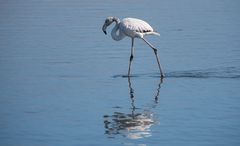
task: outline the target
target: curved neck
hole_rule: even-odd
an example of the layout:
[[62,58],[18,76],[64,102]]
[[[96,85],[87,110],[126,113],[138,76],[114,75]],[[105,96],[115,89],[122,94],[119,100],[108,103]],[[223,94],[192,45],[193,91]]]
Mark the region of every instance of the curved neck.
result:
[[111,34],[112,38],[117,41],[122,40],[125,36],[121,30],[119,28],[120,20],[117,18],[113,18],[114,22],[116,23],[113,29],[112,28]]

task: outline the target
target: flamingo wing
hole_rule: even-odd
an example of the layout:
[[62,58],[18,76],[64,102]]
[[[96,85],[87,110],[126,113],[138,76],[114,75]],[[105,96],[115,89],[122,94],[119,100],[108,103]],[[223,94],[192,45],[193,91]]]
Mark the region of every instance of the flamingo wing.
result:
[[124,31],[133,32],[133,31],[136,32],[144,33],[148,32],[152,32],[154,31],[152,27],[146,22],[142,20],[134,18],[126,18],[122,20],[120,24],[120,29],[123,29]]

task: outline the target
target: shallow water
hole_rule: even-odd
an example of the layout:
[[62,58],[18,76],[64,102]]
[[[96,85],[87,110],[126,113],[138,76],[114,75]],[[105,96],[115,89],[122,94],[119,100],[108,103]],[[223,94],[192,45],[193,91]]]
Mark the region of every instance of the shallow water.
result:
[[[215,0],[191,1],[103,1],[58,1],[52,0],[36,1],[31,0],[23,2],[15,1],[0,1],[0,138],[0,145],[8,146],[69,145],[124,145],[128,146],[181,145],[240,145],[240,113],[240,90],[240,21],[239,12],[240,3],[236,1],[219,1]],[[159,49],[159,53],[166,77],[161,82],[154,54],[150,48],[140,40],[135,41],[136,54],[134,59],[131,78],[122,77],[127,73],[131,41],[128,37],[119,42],[113,41],[109,35],[105,36],[101,30],[104,20],[107,16],[130,17],[136,17],[148,21],[161,35],[160,37],[150,36],[146,38]],[[111,26],[107,32],[110,34]]]

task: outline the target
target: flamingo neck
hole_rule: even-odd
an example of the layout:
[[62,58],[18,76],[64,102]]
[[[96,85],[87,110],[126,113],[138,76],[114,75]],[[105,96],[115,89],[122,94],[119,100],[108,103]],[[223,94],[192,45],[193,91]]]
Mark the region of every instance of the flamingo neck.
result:
[[120,22],[119,18],[114,17],[113,19],[116,24],[115,25],[111,32],[111,35],[113,39],[117,41],[122,40],[125,36],[121,30],[119,28]]

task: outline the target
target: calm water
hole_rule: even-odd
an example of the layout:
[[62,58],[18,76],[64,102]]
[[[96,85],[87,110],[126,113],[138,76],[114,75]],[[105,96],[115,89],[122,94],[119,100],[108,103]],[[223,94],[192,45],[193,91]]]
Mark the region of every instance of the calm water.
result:
[[[159,145],[170,146],[181,145],[190,146],[195,145],[204,146],[209,145],[236,146],[240,145],[240,16],[240,2],[236,0],[212,0],[192,1],[188,0],[176,1],[88,1],[64,1],[50,0],[36,1],[32,0],[22,1],[0,1],[0,146],[84,146],[88,145],[131,146],[155,146]],[[151,49],[140,40],[136,40],[136,53],[132,68],[134,77],[129,79],[121,77],[127,73],[131,41],[128,37],[119,42],[113,41],[109,35],[105,36],[101,30],[104,20],[108,16],[129,17],[136,17],[148,21],[155,29],[161,33],[160,37],[150,36],[146,38],[158,48],[164,70],[167,77],[161,83],[159,76],[156,60]]]

